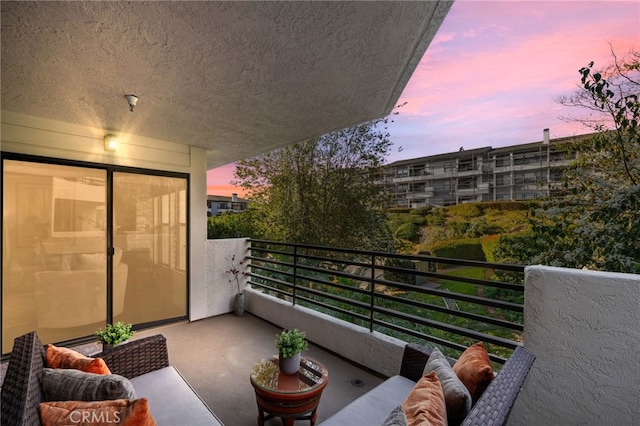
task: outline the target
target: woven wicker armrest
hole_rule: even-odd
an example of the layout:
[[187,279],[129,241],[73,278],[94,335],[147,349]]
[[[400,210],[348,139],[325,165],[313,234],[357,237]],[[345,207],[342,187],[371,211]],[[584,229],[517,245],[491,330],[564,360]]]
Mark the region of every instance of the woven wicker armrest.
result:
[[121,375],[130,379],[155,370],[169,366],[168,354],[165,337],[161,335],[152,336],[128,342],[96,355],[104,360],[112,373]]
[[[417,382],[422,377],[424,368],[432,351],[432,349],[422,345],[414,343],[408,343],[405,347],[401,366],[400,375],[401,375]],[[447,359],[452,366],[455,362],[455,360],[447,357]]]
[[484,426],[497,425],[502,425],[506,423],[510,412],[522,385],[535,359],[534,355],[527,351],[522,347],[517,347],[511,356],[474,406],[472,410],[462,424],[463,426],[480,425]]
[[44,348],[36,332],[32,332],[15,339],[9,363],[2,386],[1,399],[1,410],[0,423],[5,426],[31,425],[40,424],[38,408],[39,403],[43,401],[40,383],[45,356]]

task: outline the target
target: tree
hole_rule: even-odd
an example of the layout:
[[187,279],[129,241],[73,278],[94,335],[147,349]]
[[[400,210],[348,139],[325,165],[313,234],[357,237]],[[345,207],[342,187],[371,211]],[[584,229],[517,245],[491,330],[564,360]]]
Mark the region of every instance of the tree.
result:
[[566,198],[550,203],[546,208],[532,213],[532,224],[533,232],[530,238],[540,250],[535,256],[527,256],[526,251],[513,246],[504,248],[504,253],[519,253],[522,261],[568,267],[636,273],[640,271],[640,141],[638,126],[640,107],[638,96],[640,89],[640,53],[633,52],[620,60],[613,53],[613,64],[601,71],[595,71],[593,62],[580,69],[580,89],[570,96],[558,98],[558,102],[563,105],[580,109],[584,114],[574,119],[598,133],[593,139],[565,148],[575,150],[580,154],[565,175],[565,185],[572,191]]
[[207,223],[208,227],[207,235],[208,239],[232,238],[240,238],[244,237],[251,238],[261,238],[260,226],[262,219],[259,212],[251,208],[247,210],[239,213],[226,212],[216,216],[208,217]]
[[379,208],[382,204],[382,193],[374,183],[379,170],[392,145],[386,125],[389,119],[385,118],[371,121],[249,159],[241,161],[237,164],[234,184],[242,186],[248,193],[254,207],[264,214],[263,232],[265,238],[281,241],[350,248],[373,249],[382,250],[392,239],[384,215]]

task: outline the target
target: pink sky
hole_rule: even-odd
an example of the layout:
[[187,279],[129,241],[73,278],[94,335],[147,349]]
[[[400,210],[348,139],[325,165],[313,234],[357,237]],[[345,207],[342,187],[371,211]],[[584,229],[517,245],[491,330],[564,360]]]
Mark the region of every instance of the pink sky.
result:
[[[566,123],[558,118],[562,115],[571,115],[572,111],[557,104],[555,98],[571,93],[579,81],[579,69],[594,60],[596,68],[611,63],[611,45],[618,56],[640,48],[640,1],[485,1],[457,0],[446,18],[400,98],[399,103],[408,102],[389,127],[394,149],[387,162],[455,151],[462,146],[468,149],[486,146],[498,147],[540,141],[544,127],[550,129],[551,139],[589,132],[573,123]],[[229,195],[234,192],[243,195],[243,191],[230,185],[235,167],[232,164],[208,171],[208,194]]]

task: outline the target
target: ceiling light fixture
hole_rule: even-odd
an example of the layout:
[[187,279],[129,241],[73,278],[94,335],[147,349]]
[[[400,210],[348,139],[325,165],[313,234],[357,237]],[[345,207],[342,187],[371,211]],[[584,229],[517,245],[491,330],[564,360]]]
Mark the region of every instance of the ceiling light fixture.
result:
[[133,112],[135,106],[136,106],[138,99],[137,95],[129,94],[124,96],[126,98],[130,108],[130,111]]
[[112,134],[108,134],[104,136],[104,150],[109,152],[113,152],[116,151],[117,145],[117,136]]

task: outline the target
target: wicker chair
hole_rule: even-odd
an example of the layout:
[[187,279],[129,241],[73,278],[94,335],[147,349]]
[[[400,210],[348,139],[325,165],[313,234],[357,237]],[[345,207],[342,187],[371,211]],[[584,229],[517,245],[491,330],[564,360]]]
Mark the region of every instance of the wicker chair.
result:
[[[38,408],[43,399],[41,384],[42,371],[45,365],[45,350],[36,332],[31,332],[15,339],[13,348],[2,387],[1,398],[1,410],[0,423],[4,426],[24,426],[41,425]],[[98,355],[106,361],[112,373],[121,375],[131,379],[169,367],[169,362],[166,341],[163,335],[156,335],[128,342]],[[205,416],[211,420],[206,424],[216,425],[222,424],[204,403]]]

